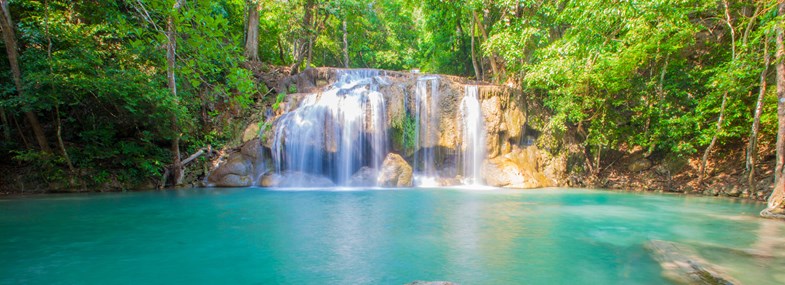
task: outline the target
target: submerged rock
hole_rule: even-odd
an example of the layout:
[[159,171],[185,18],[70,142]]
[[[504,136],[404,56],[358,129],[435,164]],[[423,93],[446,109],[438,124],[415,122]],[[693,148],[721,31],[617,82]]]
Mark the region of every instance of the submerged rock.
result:
[[377,179],[377,185],[384,187],[412,187],[412,182],[413,172],[412,168],[400,155],[393,153],[388,153],[382,165],[381,170]]
[[708,285],[725,284],[730,285],[739,283],[720,271],[716,268],[698,256],[695,250],[685,245],[661,240],[652,240],[645,244],[645,247],[651,252],[654,259],[659,263],[663,270],[663,275],[668,278],[682,284],[704,284]]
[[302,172],[292,171],[285,171],[282,173],[266,173],[261,177],[260,186],[265,187],[303,187],[307,188],[318,187],[334,187],[335,185],[332,180],[326,177]]

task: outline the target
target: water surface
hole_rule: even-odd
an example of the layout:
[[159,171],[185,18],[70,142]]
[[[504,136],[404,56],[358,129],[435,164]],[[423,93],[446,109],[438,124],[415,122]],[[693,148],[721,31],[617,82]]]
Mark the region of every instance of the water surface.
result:
[[348,191],[275,191],[257,188],[237,189],[203,189],[117,194],[49,196],[0,200],[0,284],[401,284],[417,280],[446,280],[466,284],[667,284],[658,265],[642,246],[650,238],[680,242],[696,247],[705,258],[720,265],[746,284],[785,284],[785,265],[776,258],[749,257],[730,252],[726,248],[764,252],[783,252],[785,225],[755,217],[764,204],[713,198],[562,189],[527,190],[529,191],[429,189]]

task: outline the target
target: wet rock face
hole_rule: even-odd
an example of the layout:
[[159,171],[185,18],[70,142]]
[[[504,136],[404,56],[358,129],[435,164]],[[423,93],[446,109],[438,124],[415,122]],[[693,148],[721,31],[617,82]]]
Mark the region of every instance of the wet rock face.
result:
[[411,187],[412,185],[413,172],[412,168],[399,154],[389,153],[386,157],[382,165],[377,181],[377,185],[384,187]]
[[[344,140],[372,146],[365,152],[376,153],[371,164],[366,157],[355,159],[350,168],[357,173],[342,173],[337,183],[346,186],[384,185],[388,187],[411,186],[413,178],[399,180],[402,167],[391,167],[386,174],[384,167],[373,173],[360,167],[378,164],[383,154],[390,151],[405,156],[399,160],[409,165],[417,165],[419,175],[422,171],[422,161],[414,161],[418,155],[433,149],[433,165],[440,178],[461,179],[461,171],[444,174],[442,170],[456,167],[464,144],[461,105],[468,85],[476,86],[485,138],[480,144],[485,144],[487,156],[483,173],[489,185],[511,187],[544,187],[556,184],[552,178],[561,179],[566,168],[564,159],[546,158],[544,152],[526,153],[516,149],[521,144],[529,109],[524,96],[515,90],[504,86],[476,84],[457,77],[376,70],[352,70],[348,72],[374,75],[351,84],[343,85],[341,77],[345,70],[334,68],[310,69],[281,81],[278,91],[291,92],[277,110],[268,114],[265,123],[273,127],[262,129],[263,147],[268,150],[274,149],[274,139],[277,135],[281,144],[294,143],[305,146],[309,152],[321,152],[334,157],[345,147],[339,143]],[[383,102],[384,124],[375,124],[373,119],[379,115],[365,108],[356,126],[351,126],[352,133],[342,134],[332,131],[346,123],[327,116],[316,123],[322,131],[305,132],[293,126],[279,128],[282,122],[314,94],[320,98],[326,93],[335,92],[335,86],[343,86],[338,92],[347,92],[363,86],[366,81],[373,82],[371,90],[380,93]],[[380,148],[371,143],[370,134],[384,133],[386,144]],[[436,119],[434,124],[422,124],[417,120],[423,116]],[[254,126],[249,126],[243,139],[247,139],[258,129]],[[232,184],[237,181],[221,181],[221,177],[215,177],[215,185]],[[424,96],[431,99],[426,106],[417,103]],[[242,153],[252,161],[259,158],[251,156],[253,151]],[[240,176],[253,176],[245,173],[231,173]],[[297,170],[312,173],[319,172],[297,168]],[[419,142],[412,142],[415,135],[419,138]],[[389,163],[400,164],[398,158]],[[448,181],[443,184],[462,184]],[[286,148],[286,154],[295,153]]]

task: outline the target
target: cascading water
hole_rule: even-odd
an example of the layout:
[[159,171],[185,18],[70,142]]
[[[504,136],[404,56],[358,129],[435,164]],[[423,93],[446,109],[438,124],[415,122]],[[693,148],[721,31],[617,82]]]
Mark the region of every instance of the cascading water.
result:
[[[327,177],[337,185],[350,186],[352,175],[362,167],[367,166],[377,171],[380,166],[388,149],[385,101],[381,93],[377,92],[379,84],[387,84],[380,76],[380,70],[353,70],[339,72],[338,80],[323,92],[308,95],[303,99],[298,108],[282,116],[276,124],[272,149],[273,159],[276,173],[280,175],[287,171]],[[309,186],[309,181],[289,181],[289,186]]]
[[[436,148],[438,145],[439,133],[439,109],[438,105],[439,99],[439,78],[434,76],[425,76],[418,78],[415,93],[415,116],[418,122],[415,134],[415,149],[420,151],[415,152],[414,160],[415,172],[415,184],[419,186],[438,186],[437,177],[437,173],[435,165],[436,157]],[[430,92],[428,88],[430,82]]]
[[478,98],[478,87],[475,85],[465,86],[465,94],[461,102],[459,116],[462,134],[462,143],[460,152],[463,174],[463,183],[469,185],[479,185],[483,184],[481,170],[481,166],[484,161],[486,154],[485,131],[483,118],[480,105]]

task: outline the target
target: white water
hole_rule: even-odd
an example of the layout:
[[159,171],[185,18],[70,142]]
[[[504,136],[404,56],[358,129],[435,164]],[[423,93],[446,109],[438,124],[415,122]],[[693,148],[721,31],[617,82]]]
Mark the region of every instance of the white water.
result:
[[483,118],[480,105],[478,98],[478,86],[465,86],[465,94],[460,105],[459,120],[462,127],[462,140],[460,148],[460,154],[463,173],[463,183],[467,185],[483,185],[481,170],[482,165],[486,156],[485,130]]
[[435,150],[438,145],[439,133],[439,110],[438,105],[439,99],[439,78],[434,76],[418,77],[415,98],[415,117],[418,123],[415,135],[415,143],[414,168],[415,185],[426,187],[438,186],[437,176],[438,176],[435,164],[436,156]]
[[[332,180],[336,185],[347,186],[355,172],[365,165],[376,170],[380,167],[388,148],[387,140],[386,109],[383,95],[377,91],[378,85],[386,83],[379,76],[379,70],[352,70],[339,73],[339,80],[323,92],[307,95],[296,109],[282,116],[276,124],[274,142],[272,149],[275,172],[281,174],[285,171],[294,171],[323,176]],[[295,180],[293,186],[299,185]]]

